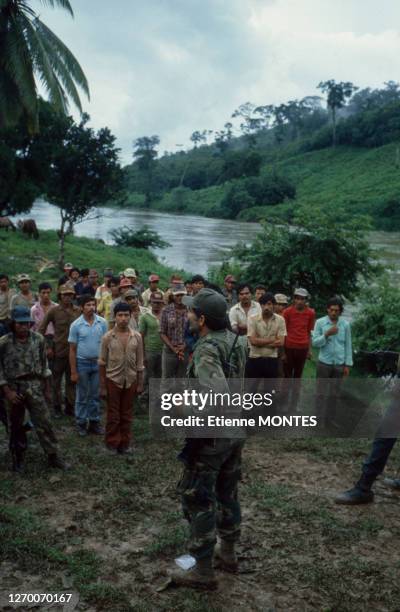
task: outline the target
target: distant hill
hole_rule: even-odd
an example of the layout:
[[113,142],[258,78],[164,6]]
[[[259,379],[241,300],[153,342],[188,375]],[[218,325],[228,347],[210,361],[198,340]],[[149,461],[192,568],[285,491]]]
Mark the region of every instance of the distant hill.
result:
[[[396,102],[385,106],[356,113],[338,123],[337,146],[331,147],[331,131],[328,122],[306,135],[277,144],[273,130],[264,130],[256,134],[255,142],[251,143],[244,137],[232,139],[226,149],[221,151],[216,145],[204,145],[187,152],[165,155],[156,161],[154,177],[156,195],[151,202],[150,208],[163,211],[218,217],[236,218],[241,220],[280,219],[290,220],[296,207],[302,204],[325,206],[330,208],[343,207],[351,213],[371,215],[375,228],[386,230],[400,230],[400,103]],[[138,163],[125,167],[127,197],[125,206],[142,207],[145,201],[142,185],[142,177]]]

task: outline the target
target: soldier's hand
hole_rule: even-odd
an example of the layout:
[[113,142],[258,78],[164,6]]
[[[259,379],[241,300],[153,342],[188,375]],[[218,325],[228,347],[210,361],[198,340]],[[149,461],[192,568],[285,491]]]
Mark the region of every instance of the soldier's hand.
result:
[[6,394],[6,399],[13,405],[19,404],[23,399],[22,395],[18,394],[15,390],[9,389],[11,390],[6,391],[5,396]]

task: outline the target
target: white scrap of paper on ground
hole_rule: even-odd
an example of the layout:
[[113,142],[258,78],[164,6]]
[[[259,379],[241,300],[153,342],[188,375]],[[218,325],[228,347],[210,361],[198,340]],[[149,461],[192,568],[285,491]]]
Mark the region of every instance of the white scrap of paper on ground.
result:
[[187,571],[196,565],[196,559],[192,556],[189,554],[185,554],[175,559],[176,566],[177,565],[182,569]]

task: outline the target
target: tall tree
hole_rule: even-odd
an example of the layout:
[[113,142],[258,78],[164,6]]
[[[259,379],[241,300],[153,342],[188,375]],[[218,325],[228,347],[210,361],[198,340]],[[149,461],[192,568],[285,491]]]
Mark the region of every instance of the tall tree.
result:
[[231,141],[233,136],[232,130],[233,126],[229,121],[223,125],[225,129],[215,132],[215,145],[221,155],[223,155],[229,147]]
[[[89,89],[87,80],[80,65],[72,53],[58,37],[44,24],[31,6],[31,0],[0,0],[0,126],[5,127],[15,125],[22,117],[30,133],[38,132],[39,103],[37,87],[37,80],[43,85],[48,94],[49,100],[59,112],[67,114],[70,99],[82,113],[78,87],[89,97]],[[67,11],[73,18],[73,13],[69,0],[41,0],[43,4],[53,7],[57,6]]]
[[63,267],[65,240],[68,228],[84,220],[93,209],[104,204],[122,188],[122,173],[118,160],[119,151],[115,146],[115,138],[107,128],[102,128],[96,132],[87,126],[89,116],[84,114],[80,123],[76,124],[70,116],[63,137],[54,148],[46,188],[46,197],[49,202],[59,207],[60,211],[61,223],[59,232],[60,246],[59,265]]
[[160,144],[160,139],[158,135],[154,135],[149,137],[145,136],[135,140],[133,157],[144,179],[145,204],[149,207],[154,194],[154,187],[153,183],[154,175],[155,162],[158,152],[156,147]]
[[31,171],[32,161],[33,163],[30,147],[30,141],[25,138],[25,136],[15,129],[1,132],[0,135],[0,216],[13,215],[29,211],[36,197],[40,196],[40,188]]
[[256,132],[260,130],[263,126],[263,121],[261,117],[256,116],[256,106],[250,102],[246,102],[238,107],[232,114],[232,118],[241,118],[240,128],[250,147],[256,145]]
[[195,149],[200,144],[206,144],[207,142],[207,138],[211,133],[212,135],[212,130],[206,130],[206,129],[201,131],[197,130],[192,133],[190,137],[191,142],[193,142]]
[[341,109],[346,103],[346,102],[358,88],[357,86],[350,82],[344,82],[342,81],[337,83],[332,79],[327,81],[319,83],[318,87],[322,92],[327,94],[327,105],[331,113],[332,125],[332,146],[335,146],[336,141],[337,111]]

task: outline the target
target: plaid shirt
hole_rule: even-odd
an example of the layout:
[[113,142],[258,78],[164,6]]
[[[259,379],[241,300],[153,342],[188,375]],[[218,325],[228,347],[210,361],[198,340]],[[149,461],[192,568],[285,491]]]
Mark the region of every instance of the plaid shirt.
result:
[[160,333],[167,336],[173,346],[183,345],[185,344],[184,335],[185,324],[188,318],[187,309],[176,309],[174,304],[165,307],[161,313],[160,326]]

